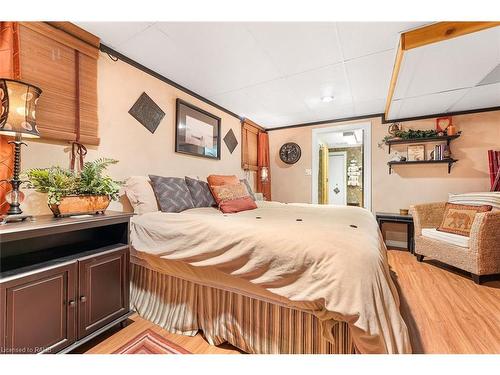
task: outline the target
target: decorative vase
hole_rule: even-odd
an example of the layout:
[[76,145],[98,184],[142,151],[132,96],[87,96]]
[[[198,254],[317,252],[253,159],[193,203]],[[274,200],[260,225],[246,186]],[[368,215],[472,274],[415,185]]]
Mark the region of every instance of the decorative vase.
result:
[[106,195],[71,195],[62,197],[59,204],[48,205],[55,217],[60,217],[76,215],[104,213],[111,201],[110,197]]
[[458,133],[457,132],[457,131],[455,126],[453,125],[449,125],[446,130],[447,130],[447,134],[448,136],[452,136]]

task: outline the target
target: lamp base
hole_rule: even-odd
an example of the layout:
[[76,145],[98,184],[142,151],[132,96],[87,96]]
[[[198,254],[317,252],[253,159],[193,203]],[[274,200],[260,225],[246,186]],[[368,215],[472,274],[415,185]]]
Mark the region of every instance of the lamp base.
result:
[[31,221],[35,220],[33,215],[23,214],[9,214],[2,217],[1,218],[0,225],[3,225],[12,222],[19,222],[28,219]]

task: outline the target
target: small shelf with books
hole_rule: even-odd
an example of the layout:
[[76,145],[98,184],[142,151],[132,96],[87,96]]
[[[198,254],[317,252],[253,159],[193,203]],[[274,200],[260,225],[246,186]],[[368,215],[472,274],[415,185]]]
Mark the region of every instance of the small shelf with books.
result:
[[[388,162],[389,174],[392,172],[393,166],[398,165],[421,164],[448,164],[448,173],[450,173],[452,165],[458,161],[458,160],[451,157],[450,142],[460,137],[462,132],[456,134],[423,138],[401,139],[389,139],[384,142],[389,146],[389,155],[391,152],[391,145],[408,145],[424,143],[436,143],[428,158],[424,145],[420,145],[423,149],[420,153],[419,157],[415,160],[408,160],[409,156],[408,155],[402,160],[393,160]],[[413,146],[408,146],[408,148],[413,147],[418,147],[418,145]]]

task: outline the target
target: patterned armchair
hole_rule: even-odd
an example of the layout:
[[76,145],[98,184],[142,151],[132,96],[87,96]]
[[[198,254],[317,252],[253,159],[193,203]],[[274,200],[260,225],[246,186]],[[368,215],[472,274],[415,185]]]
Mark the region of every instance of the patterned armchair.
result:
[[437,228],[441,223],[445,209],[445,202],[421,204],[411,207],[414,220],[415,238],[415,253],[419,262],[426,256],[471,273],[473,281],[478,284],[485,282],[489,275],[500,274],[500,211],[493,211],[476,214],[472,226],[469,238],[463,237],[458,245],[446,238],[440,239],[427,237],[426,232],[431,228]]

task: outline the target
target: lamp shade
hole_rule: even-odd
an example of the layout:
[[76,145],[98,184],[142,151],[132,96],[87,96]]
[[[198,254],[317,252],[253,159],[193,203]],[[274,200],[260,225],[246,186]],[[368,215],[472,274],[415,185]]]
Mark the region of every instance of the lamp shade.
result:
[[35,86],[19,81],[7,79],[0,79],[0,134],[13,136],[20,135],[24,137],[38,138],[40,135],[36,123],[36,105],[42,90]]

